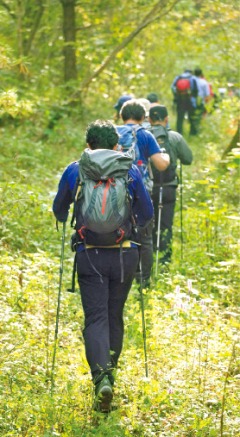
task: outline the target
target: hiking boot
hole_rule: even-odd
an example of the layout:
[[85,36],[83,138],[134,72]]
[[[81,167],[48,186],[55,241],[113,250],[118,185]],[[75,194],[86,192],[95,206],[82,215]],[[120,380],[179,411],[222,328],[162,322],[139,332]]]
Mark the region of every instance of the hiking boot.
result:
[[95,411],[98,411],[106,413],[110,412],[111,408],[111,403],[113,396],[112,384],[111,384],[107,375],[96,385],[95,395],[95,399],[93,407]]

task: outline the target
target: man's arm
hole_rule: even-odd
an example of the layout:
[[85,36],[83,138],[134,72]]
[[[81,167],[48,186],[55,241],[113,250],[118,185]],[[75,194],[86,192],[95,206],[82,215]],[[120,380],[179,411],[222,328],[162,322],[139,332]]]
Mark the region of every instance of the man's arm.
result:
[[129,185],[129,190],[132,197],[132,206],[133,212],[136,222],[138,226],[144,226],[152,219],[153,215],[153,208],[152,201],[148,192],[143,182],[142,177],[137,167],[133,165],[129,172],[129,174],[131,181]]
[[169,138],[170,144],[175,150],[176,155],[177,159],[179,159],[181,163],[185,165],[189,165],[192,163],[193,157],[192,151],[183,137],[180,133],[173,131],[169,131]]
[[61,222],[66,222],[68,217],[70,206],[73,201],[72,196],[72,192],[77,178],[78,172],[78,163],[71,163],[65,170],[60,180],[57,193],[53,202],[53,212],[57,220]]
[[170,158],[168,154],[166,153],[156,153],[152,155],[151,155],[150,159],[156,169],[160,171],[166,170],[170,163]]

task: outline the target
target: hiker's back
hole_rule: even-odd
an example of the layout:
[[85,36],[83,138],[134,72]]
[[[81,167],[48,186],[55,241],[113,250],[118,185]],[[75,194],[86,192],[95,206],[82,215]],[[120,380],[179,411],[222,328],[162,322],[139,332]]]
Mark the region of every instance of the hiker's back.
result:
[[196,79],[193,75],[191,70],[186,70],[180,75],[176,76],[172,83],[171,87],[174,97],[174,102],[176,105],[177,116],[176,123],[176,131],[182,134],[183,132],[183,124],[186,117],[190,124],[190,134],[195,134],[194,125],[194,112],[197,105],[198,88]]
[[99,245],[103,246],[114,245],[131,236],[132,227],[129,196],[128,191],[128,172],[132,164],[132,158],[128,155],[111,150],[103,149],[91,150],[86,148],[81,157],[79,163],[79,183],[75,198],[75,207],[76,229],[81,240],[91,245]]
[[172,88],[174,94],[177,100],[188,100],[192,98],[196,98],[198,94],[198,89],[196,80],[193,75],[189,72],[185,72],[176,78],[175,79]]

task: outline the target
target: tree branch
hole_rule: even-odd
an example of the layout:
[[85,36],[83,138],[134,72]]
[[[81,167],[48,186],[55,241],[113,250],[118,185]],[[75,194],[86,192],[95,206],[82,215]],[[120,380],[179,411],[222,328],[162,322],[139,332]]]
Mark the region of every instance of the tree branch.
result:
[[239,147],[240,141],[240,119],[238,122],[238,126],[236,131],[230,143],[224,151],[221,158],[222,159],[226,158],[226,157],[232,150],[233,149]]
[[10,5],[7,5],[4,1],[0,0],[0,6],[1,6],[6,9],[9,14],[14,20],[16,19],[16,15],[12,12],[9,6]]
[[[100,66],[96,68],[94,72],[87,78],[82,82],[81,86],[81,90],[88,87],[91,82],[97,77],[116,56],[120,51],[124,48],[144,29],[150,24],[168,14],[180,0],[174,0],[170,6],[168,0],[159,0],[152,9],[144,18],[137,28],[130,33],[105,59]],[[158,15],[154,15],[161,9],[159,8],[164,9],[167,5],[169,7]]]
[[44,6],[43,5],[42,0],[40,0],[36,3],[38,3],[38,9],[36,14],[34,18],[34,20],[29,37],[28,38],[24,45],[24,54],[26,57],[29,53],[31,49],[32,44],[37,31],[39,27],[44,10]]

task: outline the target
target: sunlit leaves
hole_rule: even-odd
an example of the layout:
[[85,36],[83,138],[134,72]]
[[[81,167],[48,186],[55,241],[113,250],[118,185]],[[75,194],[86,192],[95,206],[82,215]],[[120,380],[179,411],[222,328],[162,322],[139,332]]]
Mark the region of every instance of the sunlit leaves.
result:
[[23,117],[23,116],[27,117],[28,116],[29,117],[33,111],[33,105],[31,101],[24,100],[20,100],[17,98],[17,94],[15,90],[10,90],[0,93],[0,116],[4,114],[9,114],[14,117],[18,116]]
[[[92,411],[93,390],[85,353],[82,331],[84,324],[80,297],[66,292],[71,282],[72,256],[68,243],[71,231],[68,226],[56,369],[56,390],[52,400],[49,394],[49,385],[58,289],[61,234],[56,232],[51,206],[60,176],[66,164],[78,158],[85,144],[84,137],[87,122],[100,115],[104,117],[113,110],[109,102],[119,91],[132,89],[138,95],[153,86],[162,92],[162,103],[168,102],[173,71],[190,60],[194,64],[201,59],[218,86],[223,82],[220,45],[229,46],[218,23],[223,23],[230,39],[234,28],[228,17],[236,18],[229,5],[221,6],[199,2],[179,4],[176,17],[173,12],[163,21],[153,25],[138,42],[122,51],[92,88],[83,103],[83,114],[61,110],[62,117],[53,129],[47,128],[49,119],[53,119],[60,108],[49,109],[53,101],[63,101],[62,88],[54,86],[58,80],[61,39],[59,35],[59,11],[50,15],[52,3],[56,8],[56,2],[49,2],[48,23],[41,33],[51,44],[38,47],[46,54],[40,78],[31,77],[31,83],[45,84],[47,91],[39,100],[34,91],[30,93],[38,109],[27,122],[3,124],[1,128],[1,176],[0,199],[1,208],[0,229],[1,244],[0,289],[1,320],[0,333],[0,434],[13,437],[26,436],[125,436],[129,435],[170,437],[189,436],[219,436],[219,423],[222,406],[223,387],[232,353],[232,345],[239,333],[239,278],[237,241],[239,236],[238,203],[238,170],[236,158],[228,158],[225,167],[221,167],[221,157],[236,129],[237,99],[227,95],[203,121],[200,135],[195,138],[186,137],[194,156],[193,165],[183,169],[183,260],[180,251],[181,247],[180,210],[178,198],[175,214],[173,260],[169,272],[161,272],[149,290],[144,290],[149,378],[145,377],[141,308],[138,289],[133,285],[125,309],[125,328],[124,347],[114,389],[114,411],[106,418]],[[120,36],[127,34],[126,18],[134,25],[132,18],[140,16],[139,4],[146,10],[149,2],[102,2],[77,6],[81,39],[78,55],[83,62],[80,75],[88,72],[89,62],[98,63]],[[229,368],[223,432],[237,435],[239,427],[239,345]],[[15,106],[18,101],[17,94],[7,96],[8,106]],[[211,41],[211,58],[206,52],[206,41]],[[171,111],[170,125],[174,127],[174,112]],[[35,66],[37,72],[43,61],[39,58]],[[233,69],[226,76],[234,71],[236,58],[232,57]],[[191,15],[193,19],[194,36],[190,22]],[[115,7],[123,12],[117,15]]]

